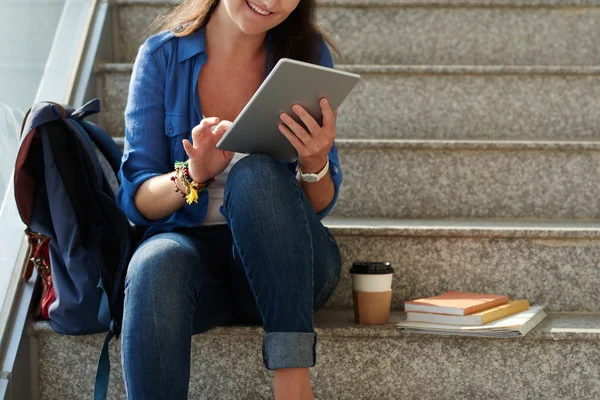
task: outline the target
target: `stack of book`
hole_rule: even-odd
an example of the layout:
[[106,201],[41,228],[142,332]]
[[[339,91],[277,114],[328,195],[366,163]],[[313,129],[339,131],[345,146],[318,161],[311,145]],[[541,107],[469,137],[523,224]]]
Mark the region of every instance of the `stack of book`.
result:
[[542,321],[546,316],[542,306],[530,306],[528,300],[509,300],[507,296],[450,291],[439,296],[426,298],[405,302],[406,320],[397,325],[411,332],[469,336],[500,337],[504,338],[524,336]]

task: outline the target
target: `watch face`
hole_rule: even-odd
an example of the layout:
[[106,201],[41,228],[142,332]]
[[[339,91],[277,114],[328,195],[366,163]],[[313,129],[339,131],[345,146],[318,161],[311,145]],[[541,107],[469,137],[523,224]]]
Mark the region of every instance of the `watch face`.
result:
[[314,174],[305,174],[307,175],[303,175],[302,178],[305,182],[310,182],[308,183],[315,182],[318,180],[318,176]]

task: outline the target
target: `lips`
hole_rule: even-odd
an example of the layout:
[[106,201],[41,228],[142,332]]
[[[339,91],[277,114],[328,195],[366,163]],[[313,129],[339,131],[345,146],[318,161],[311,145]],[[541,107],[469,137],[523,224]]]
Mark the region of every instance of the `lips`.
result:
[[263,16],[268,16],[272,13],[262,9],[256,5],[246,0],[246,2],[249,8],[257,14]]

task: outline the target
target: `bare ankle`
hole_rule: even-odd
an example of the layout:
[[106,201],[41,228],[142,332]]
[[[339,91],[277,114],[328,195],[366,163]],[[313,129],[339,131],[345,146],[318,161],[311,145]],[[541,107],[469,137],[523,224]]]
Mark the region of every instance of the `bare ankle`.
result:
[[310,376],[308,368],[283,368],[275,370],[274,385],[274,392],[275,400],[314,400],[314,395],[310,383]]

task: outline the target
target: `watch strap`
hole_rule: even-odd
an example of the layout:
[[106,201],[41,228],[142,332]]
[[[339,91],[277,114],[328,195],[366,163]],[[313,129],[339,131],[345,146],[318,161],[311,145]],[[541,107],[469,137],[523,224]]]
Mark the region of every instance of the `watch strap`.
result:
[[[306,174],[302,172],[299,166],[298,167],[298,173],[302,178],[304,180],[312,183],[317,182],[323,178],[329,170],[329,159],[328,157],[326,164],[322,170],[317,174],[312,173],[308,173]],[[316,176],[316,180],[309,178],[315,178]],[[310,179],[305,179],[308,178]]]

